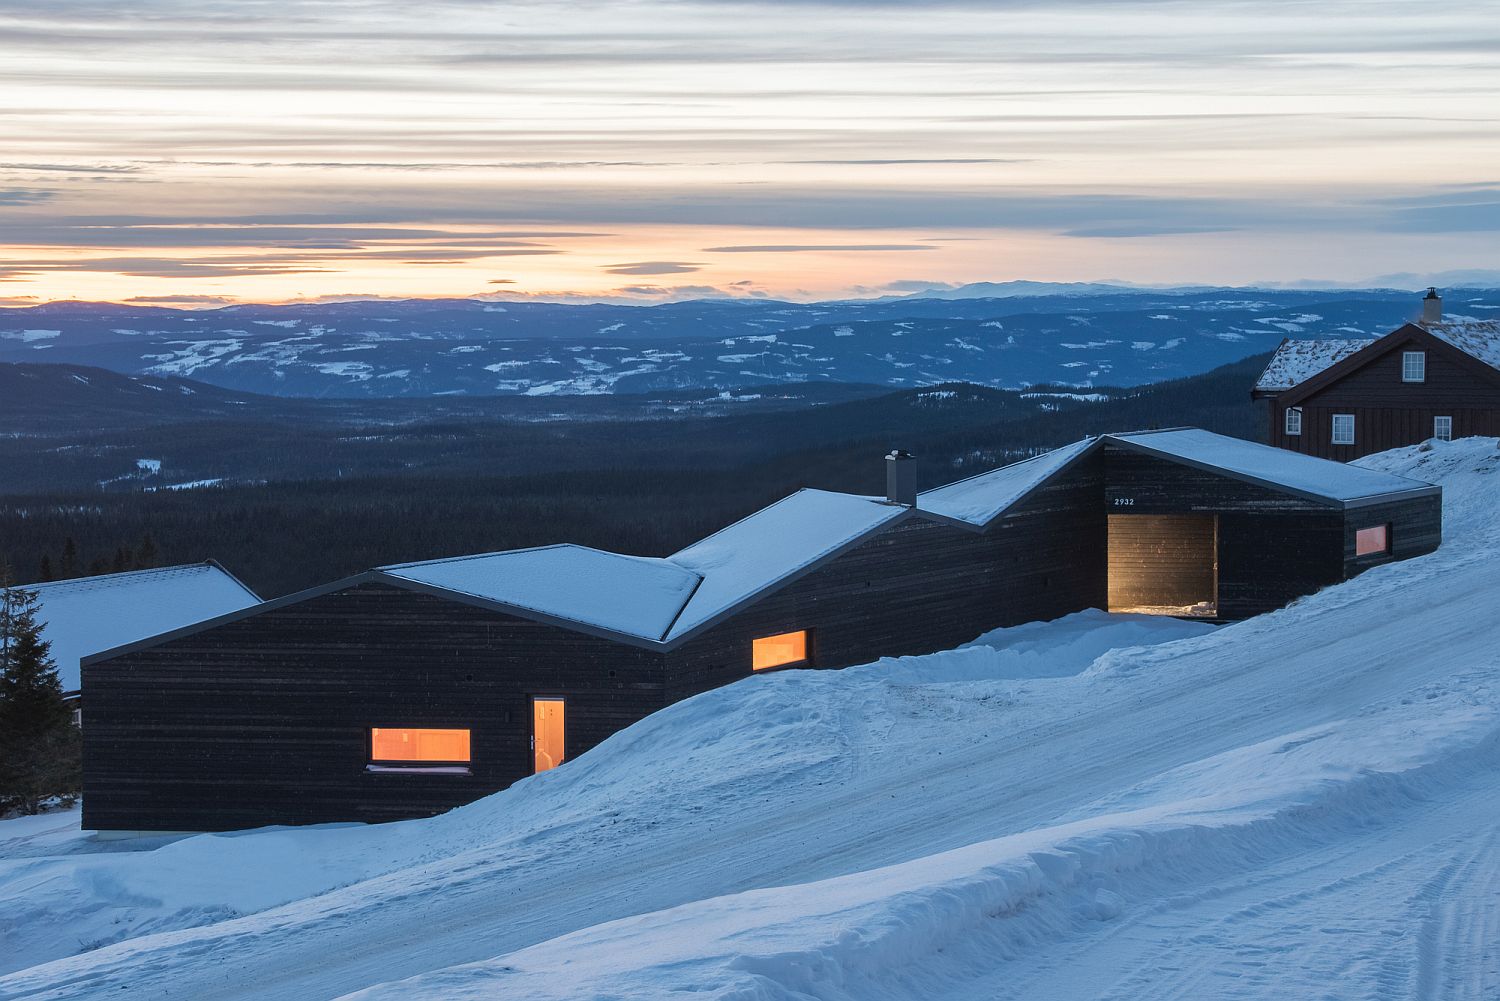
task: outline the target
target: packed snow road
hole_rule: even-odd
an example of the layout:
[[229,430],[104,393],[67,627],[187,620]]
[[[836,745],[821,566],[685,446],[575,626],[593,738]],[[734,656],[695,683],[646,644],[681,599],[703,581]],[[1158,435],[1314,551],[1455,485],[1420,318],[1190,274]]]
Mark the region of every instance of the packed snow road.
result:
[[793,672],[753,679],[671,707],[562,768],[441,818],[407,824],[194,838],[134,854],[0,858],[0,997],[329,998],[371,987],[372,996],[664,997],[688,983],[702,996],[927,997],[993,997],[1459,997],[1494,989],[1492,885],[1498,880],[1495,734],[1500,708],[1500,454],[1492,438],[1376,458],[1375,464],[1445,484],[1445,547],[1433,556],[1381,568],[1273,614],[1211,632],[1200,624],[1089,615],[1001,632],[983,646],[837,672]]

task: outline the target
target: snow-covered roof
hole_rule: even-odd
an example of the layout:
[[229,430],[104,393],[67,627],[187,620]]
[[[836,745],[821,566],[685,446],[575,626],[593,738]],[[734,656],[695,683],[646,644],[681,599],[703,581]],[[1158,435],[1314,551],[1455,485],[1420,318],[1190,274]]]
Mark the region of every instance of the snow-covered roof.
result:
[[[1278,348],[1254,387],[1256,391],[1279,392],[1293,388],[1357,352],[1375,343],[1377,339],[1363,338],[1342,339],[1285,340]],[[1500,371],[1500,321],[1494,320],[1453,320],[1420,324],[1428,333],[1495,369]]]
[[908,513],[910,508],[885,502],[884,498],[860,496],[805,488],[673,555],[669,560],[702,576],[703,580],[668,635],[669,640],[680,637],[771,586]]
[[983,528],[1082,455],[1109,441],[1298,495],[1310,496],[1344,506],[1413,490],[1432,489],[1429,484],[1194,428],[1110,434],[1083,440],[1004,467],[919,494],[918,510]]
[[979,526],[986,525],[1069,463],[1086,452],[1096,443],[1096,439],[1084,439],[1078,442],[984,473],[937,488],[919,493],[917,507],[922,511]]
[[667,560],[622,555],[574,545],[555,545],[538,548],[501,552],[382,567],[379,571],[386,575],[616,632],[651,640],[661,640],[701,581],[699,575]]
[[1369,499],[1420,489],[1437,490],[1429,484],[1384,472],[1359,467],[1194,428],[1106,435],[1105,439],[1174,459],[1294,493],[1313,496],[1346,505]]
[[44,638],[49,641],[64,691],[75,692],[80,688],[80,658],[259,604],[261,599],[215,563],[204,563],[24,585],[38,594]]
[[382,575],[472,596],[512,608],[656,642],[677,640],[756,595],[907,513],[910,509],[875,498],[804,488],[666,559],[627,556],[569,544],[380,567]]
[[1280,391],[1292,388],[1356,352],[1376,342],[1373,338],[1352,338],[1344,339],[1283,340],[1254,387],[1258,391]]
[[1422,325],[1429,333],[1495,369],[1500,370],[1500,320],[1452,320]]

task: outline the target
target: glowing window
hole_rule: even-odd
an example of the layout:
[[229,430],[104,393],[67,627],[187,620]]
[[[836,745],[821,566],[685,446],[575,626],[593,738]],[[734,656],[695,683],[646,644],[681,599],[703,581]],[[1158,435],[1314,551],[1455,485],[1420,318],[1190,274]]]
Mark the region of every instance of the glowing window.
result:
[[1285,417],[1285,434],[1289,436],[1297,436],[1301,435],[1302,429],[1302,409],[1299,407],[1286,408]]
[[538,698],[533,700],[533,742],[534,772],[539,773],[555,767],[565,760],[565,702],[561,699],[548,699]]
[[808,632],[803,630],[756,639],[752,643],[752,668],[758,671],[808,660]]
[[1351,414],[1335,414],[1332,418],[1332,443],[1353,445],[1355,441],[1355,417]]
[[1390,536],[1389,525],[1380,525],[1357,530],[1356,537],[1356,556],[1370,555],[1389,552],[1390,546]]
[[1402,357],[1402,381],[1412,383],[1425,382],[1425,351],[1405,351]]
[[469,729],[390,728],[372,728],[370,732],[371,760],[373,764],[391,763],[398,764],[420,763],[425,764],[466,764],[471,761]]
[[1433,437],[1439,440],[1446,441],[1451,441],[1453,432],[1451,416],[1436,416],[1434,419],[1434,432]]

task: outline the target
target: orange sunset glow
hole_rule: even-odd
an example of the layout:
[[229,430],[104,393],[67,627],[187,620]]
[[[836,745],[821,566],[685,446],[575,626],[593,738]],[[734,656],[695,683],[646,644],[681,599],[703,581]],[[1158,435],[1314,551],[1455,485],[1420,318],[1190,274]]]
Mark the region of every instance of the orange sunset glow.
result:
[[337,297],[480,295],[649,302],[715,296],[803,299],[884,294],[934,284],[1011,279],[1164,282],[1360,282],[1388,272],[1497,266],[1492,237],[1500,222],[1493,95],[1500,66],[1483,55],[1481,4],[1091,3],[876,5],[872,15],[844,3],[648,1],[587,5],[287,1],[274,15],[256,5],[149,0],[126,13],[73,2],[0,9],[0,73],[6,85],[0,175],[0,300],[15,305],[62,298],[193,304]]

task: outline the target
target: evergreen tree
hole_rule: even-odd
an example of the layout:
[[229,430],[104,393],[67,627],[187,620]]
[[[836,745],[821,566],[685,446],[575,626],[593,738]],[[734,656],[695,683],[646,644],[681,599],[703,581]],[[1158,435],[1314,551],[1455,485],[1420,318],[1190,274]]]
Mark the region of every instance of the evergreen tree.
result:
[[73,538],[68,536],[64,544],[60,566],[61,575],[62,579],[69,579],[77,575],[78,560],[77,547]]
[[54,574],[51,561],[49,555],[45,554],[41,558],[39,570],[39,579],[43,582],[48,582],[54,580]]
[[135,564],[137,569],[150,569],[156,566],[157,558],[157,553],[155,544],[151,534],[147,531],[142,540],[136,555]]
[[0,567],[0,810],[18,808],[25,814],[39,813],[43,801],[52,796],[76,794],[81,785],[80,736],[64,697],[61,684],[38,618],[38,593],[14,586],[8,568]]

